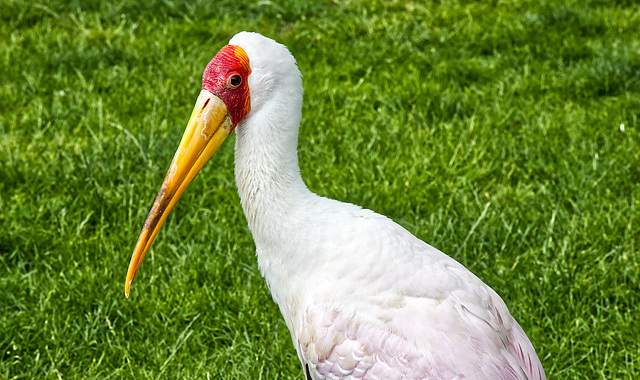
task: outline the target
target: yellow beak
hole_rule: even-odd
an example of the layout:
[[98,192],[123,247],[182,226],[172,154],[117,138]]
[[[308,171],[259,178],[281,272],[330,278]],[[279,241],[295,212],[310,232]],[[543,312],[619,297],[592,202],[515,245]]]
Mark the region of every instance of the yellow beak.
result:
[[215,152],[233,129],[232,121],[226,106],[222,100],[207,90],[202,90],[199,96],[179,146],[160,190],[144,225],[134,250],[127,273],[125,288],[125,296],[129,296],[130,286],[138,271],[143,260],[160,228],[175,204],[186,188],[196,175]]

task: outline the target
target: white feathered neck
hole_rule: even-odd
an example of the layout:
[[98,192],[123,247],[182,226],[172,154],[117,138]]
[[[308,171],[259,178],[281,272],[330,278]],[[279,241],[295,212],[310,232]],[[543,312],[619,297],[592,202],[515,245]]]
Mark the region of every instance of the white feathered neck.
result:
[[248,55],[252,72],[248,79],[251,107],[250,112],[238,125],[236,129],[235,171],[236,181],[244,212],[260,255],[261,248],[270,246],[287,237],[282,235],[289,233],[285,226],[292,218],[292,214],[301,202],[314,196],[306,187],[300,175],[297,153],[297,141],[301,115],[303,90],[301,76],[294,58],[285,46],[256,33],[242,32],[233,37],[229,43],[243,48]]

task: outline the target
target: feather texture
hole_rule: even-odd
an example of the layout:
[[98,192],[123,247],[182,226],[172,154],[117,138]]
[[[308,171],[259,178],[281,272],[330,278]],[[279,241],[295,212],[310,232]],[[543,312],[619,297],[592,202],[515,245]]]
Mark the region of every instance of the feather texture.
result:
[[479,279],[455,260],[418,239],[390,219],[366,209],[317,196],[309,191],[300,177],[297,154],[297,142],[302,103],[302,82],[294,58],[284,46],[257,34],[243,32],[233,38],[229,44],[241,46],[249,57],[252,73],[249,79],[251,110],[236,128],[236,180],[244,211],[255,242],[259,267],[285,319],[305,372],[314,379],[545,379],[544,371],[532,345],[499,296]]

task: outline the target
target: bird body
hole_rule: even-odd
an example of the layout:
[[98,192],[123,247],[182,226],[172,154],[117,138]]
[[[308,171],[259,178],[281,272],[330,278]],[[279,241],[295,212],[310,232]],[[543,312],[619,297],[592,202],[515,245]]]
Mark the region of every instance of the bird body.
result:
[[[308,379],[545,379],[544,371],[532,345],[499,296],[478,278],[455,260],[420,240],[388,218],[357,206],[321,197],[308,190],[300,175],[297,153],[297,144],[302,104],[302,81],[295,60],[286,47],[258,34],[242,32],[233,38],[228,46],[239,46],[248,58],[251,73],[246,78],[251,109],[236,124],[235,176],[242,206],[255,242],[258,265],[284,318]],[[142,261],[132,259],[133,276]],[[217,93],[203,86],[203,92]],[[153,225],[152,240],[158,228]],[[230,113],[233,106],[225,103]]]

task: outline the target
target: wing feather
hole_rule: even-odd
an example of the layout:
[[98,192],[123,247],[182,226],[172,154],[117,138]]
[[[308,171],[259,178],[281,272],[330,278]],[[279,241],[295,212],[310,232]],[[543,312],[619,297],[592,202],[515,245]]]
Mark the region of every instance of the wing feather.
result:
[[[344,239],[333,240],[339,247],[321,247],[321,249],[350,250],[349,257],[360,257],[358,268],[348,261],[341,263],[339,255],[333,258],[331,270],[317,269],[322,273],[339,273],[340,278],[331,279],[325,284],[317,284],[314,295],[295,324],[294,343],[301,359],[308,367],[312,379],[436,379],[545,380],[544,372],[533,347],[498,295],[468,270],[451,258],[416,238],[398,225],[386,218],[373,213],[358,215],[360,230],[343,231]],[[362,287],[336,290],[334,285],[341,284],[368,284]],[[342,266],[344,271],[335,271]]]

